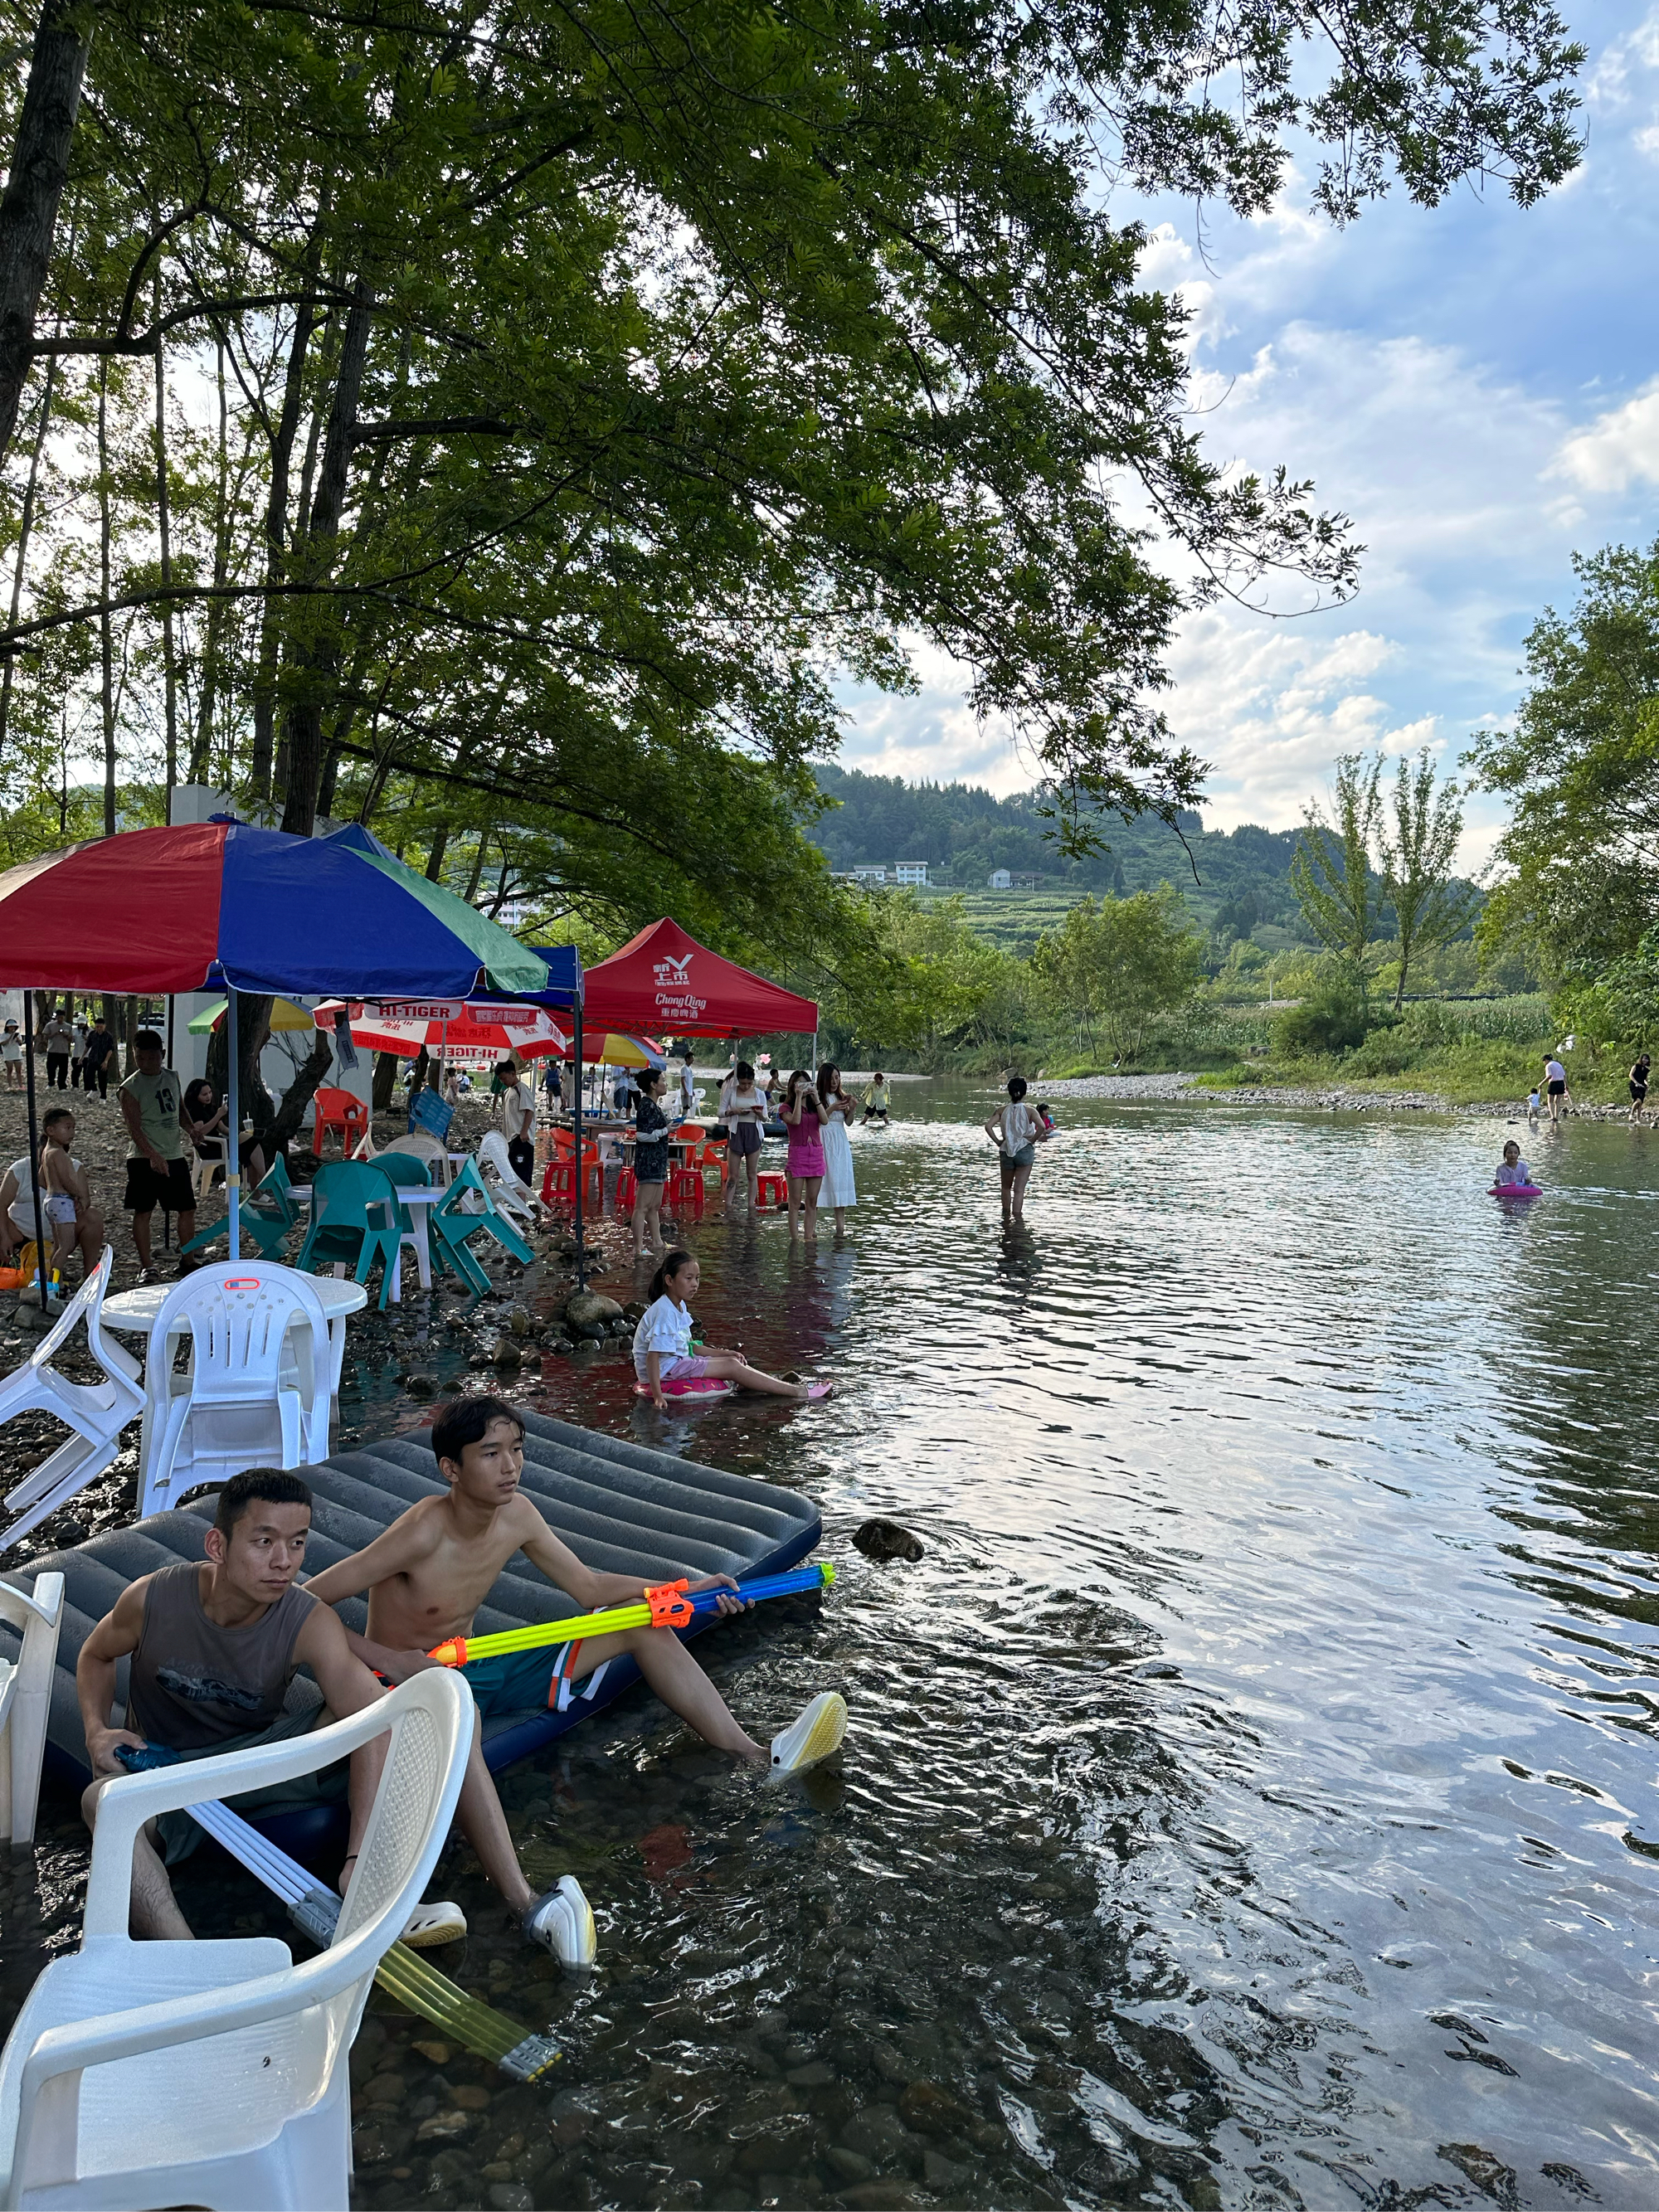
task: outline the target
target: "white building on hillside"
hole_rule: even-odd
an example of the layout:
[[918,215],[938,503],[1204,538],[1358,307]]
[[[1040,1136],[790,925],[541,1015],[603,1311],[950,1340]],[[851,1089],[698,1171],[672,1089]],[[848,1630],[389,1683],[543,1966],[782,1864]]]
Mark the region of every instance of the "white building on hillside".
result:
[[1010,871],[1005,868],[994,870],[989,876],[988,886],[992,890],[1005,891],[1011,890],[1012,886],[1012,878]]
[[908,861],[896,863],[894,871],[894,879],[900,886],[924,886],[927,884],[930,863],[921,861]]

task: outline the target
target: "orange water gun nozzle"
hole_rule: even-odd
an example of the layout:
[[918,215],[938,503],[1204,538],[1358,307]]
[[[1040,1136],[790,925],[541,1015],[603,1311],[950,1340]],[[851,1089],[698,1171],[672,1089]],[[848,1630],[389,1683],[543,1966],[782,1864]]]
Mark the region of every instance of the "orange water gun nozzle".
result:
[[665,1626],[677,1628],[689,1625],[694,1616],[694,1607],[686,1595],[689,1578],[682,1578],[675,1582],[655,1587],[647,1586],[643,1595],[650,1608],[650,1625],[653,1627]]
[[456,1638],[447,1640],[433,1649],[428,1656],[441,1664],[453,1667],[463,1667],[466,1662],[466,1638]]

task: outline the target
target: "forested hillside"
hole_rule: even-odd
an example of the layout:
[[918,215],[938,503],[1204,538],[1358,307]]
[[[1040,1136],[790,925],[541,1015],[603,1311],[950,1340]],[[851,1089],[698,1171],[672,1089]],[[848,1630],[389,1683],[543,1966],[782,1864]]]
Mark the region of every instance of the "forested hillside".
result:
[[1203,926],[1246,936],[1259,924],[1279,927],[1300,942],[1307,936],[1288,876],[1297,833],[1245,826],[1230,832],[1206,831],[1197,812],[1180,813],[1181,836],[1152,815],[1128,825],[1111,816],[1103,827],[1110,851],[1098,857],[1067,863],[1044,836],[1045,823],[1036,793],[1000,799],[984,788],[961,783],[919,785],[819,763],[814,769],[821,790],[836,802],[810,832],[837,871],[864,864],[921,859],[933,864],[930,883],[983,895],[992,871],[1006,868],[1019,887],[1068,902],[1090,892],[1133,893],[1168,880],[1182,890],[1194,918]]

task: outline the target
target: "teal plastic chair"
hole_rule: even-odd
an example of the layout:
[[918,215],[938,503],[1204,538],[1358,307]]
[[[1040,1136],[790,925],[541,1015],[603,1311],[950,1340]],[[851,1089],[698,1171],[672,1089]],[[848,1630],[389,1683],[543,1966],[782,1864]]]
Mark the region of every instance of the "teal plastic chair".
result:
[[[417,1157],[393,1152],[377,1156],[369,1164],[383,1174],[395,1192],[399,1186],[430,1188],[430,1176],[428,1164]],[[418,1255],[418,1246],[409,1211],[393,1196],[393,1214],[401,1238]]]
[[349,1161],[319,1167],[313,1186],[312,1221],[295,1265],[303,1272],[340,1262],[355,1263],[354,1280],[365,1284],[376,1258],[381,1262],[382,1278],[377,1309],[385,1310],[402,1239],[397,1217],[401,1212],[390,1179],[372,1164]]
[[474,1161],[469,1159],[459,1170],[441,1201],[432,1209],[433,1252],[480,1294],[490,1288],[487,1274],[467,1243],[480,1229],[492,1236],[514,1256],[527,1265],[534,1256],[530,1247],[495,1206]]
[[[246,1197],[240,1208],[241,1229],[254,1239],[263,1259],[280,1261],[288,1237],[301,1221],[300,1207],[291,1195],[292,1185],[280,1154],[263,1179]],[[228,1213],[196,1233],[181,1249],[181,1256],[191,1254],[228,1235]]]

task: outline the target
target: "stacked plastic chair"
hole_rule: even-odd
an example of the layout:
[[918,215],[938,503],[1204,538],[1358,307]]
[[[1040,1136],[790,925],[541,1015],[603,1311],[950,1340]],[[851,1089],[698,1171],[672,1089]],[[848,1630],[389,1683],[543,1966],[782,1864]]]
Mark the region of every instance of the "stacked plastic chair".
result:
[[459,1170],[443,1199],[432,1211],[430,1224],[434,1257],[441,1260],[478,1294],[490,1288],[488,1274],[468,1245],[471,1237],[483,1230],[524,1265],[533,1258],[532,1249],[495,1206],[474,1161],[469,1160]]
[[399,1255],[402,1231],[396,1212],[395,1194],[378,1157],[374,1164],[347,1161],[319,1168],[313,1187],[311,1224],[295,1264],[301,1272],[342,1262],[354,1267],[354,1280],[365,1285],[377,1259],[383,1268],[378,1309],[386,1310]]
[[[100,1324],[101,1308],[113,1261],[113,1248],[106,1246],[100,1261],[26,1362],[0,1382],[0,1424],[28,1411],[46,1411],[70,1431],[68,1437],[6,1495],[5,1504],[18,1516],[0,1535],[0,1552],[10,1547],[109,1468],[119,1451],[122,1429],[143,1414],[145,1401],[140,1366],[129,1352],[106,1336]],[[103,1371],[100,1382],[73,1382],[56,1371],[52,1360],[83,1322],[89,1349]]]

